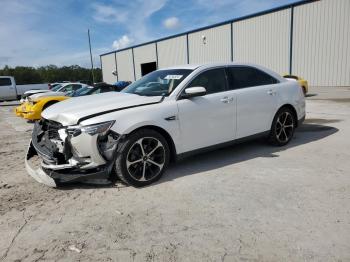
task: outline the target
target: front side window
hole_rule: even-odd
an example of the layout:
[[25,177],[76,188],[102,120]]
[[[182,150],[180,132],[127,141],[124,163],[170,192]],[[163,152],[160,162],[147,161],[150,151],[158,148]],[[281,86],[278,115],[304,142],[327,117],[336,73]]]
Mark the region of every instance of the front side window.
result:
[[204,87],[206,90],[208,95],[209,94],[216,93],[226,91],[226,79],[225,72],[223,68],[217,68],[219,69],[214,69],[206,71],[197,76],[187,87]]
[[11,86],[12,85],[11,80],[10,78],[0,78],[0,86]]
[[51,88],[51,91],[57,91],[62,88],[62,85],[60,84],[56,84],[56,86],[55,84],[53,88]]
[[94,88],[93,87],[85,86],[83,87],[82,87],[75,91],[70,93],[69,96],[74,97],[83,96],[88,94],[91,93]]
[[236,66],[238,67],[231,67],[227,68],[228,80],[230,90],[231,89],[236,89],[257,86],[275,84],[279,82],[274,78],[268,74],[262,71],[252,67]]
[[171,69],[167,70],[158,70],[150,73],[133,83],[128,86],[121,91],[123,93],[130,93],[139,95],[144,96],[168,96],[188,75],[193,71],[188,69]]

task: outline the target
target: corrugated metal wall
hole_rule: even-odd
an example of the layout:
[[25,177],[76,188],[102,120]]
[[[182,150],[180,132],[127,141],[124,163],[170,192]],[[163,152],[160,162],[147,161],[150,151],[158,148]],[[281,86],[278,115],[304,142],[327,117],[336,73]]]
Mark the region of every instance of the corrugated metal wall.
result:
[[[289,72],[303,77],[308,80],[310,85],[325,86],[350,86],[350,0],[323,0],[306,2],[296,6],[273,12],[236,21],[232,23],[188,33],[188,40],[186,34],[157,42],[158,68],[162,68],[175,65],[188,63],[229,62],[233,51],[233,61],[251,62],[263,65],[281,74]],[[134,48],[135,69],[133,65],[132,48],[117,53],[118,76],[120,80],[134,80],[134,71],[137,79],[141,77],[141,63],[157,62],[156,44],[152,43]],[[117,79],[112,75],[114,54],[101,56],[101,61],[103,65],[103,75],[104,81],[113,82]]]
[[279,73],[284,73],[289,72],[290,23],[291,19],[291,11],[289,9],[273,13],[233,23],[233,55],[234,61],[247,62],[251,62],[265,66]]
[[171,66],[178,65],[187,64],[187,45],[186,36],[180,36],[174,38],[161,41],[157,43],[158,59],[158,68],[163,68]]
[[111,73],[116,70],[115,57],[115,53],[112,53],[107,55],[101,56],[101,63],[103,64],[102,71],[103,81],[110,84],[114,83],[117,81],[117,77]]
[[[220,26],[213,28],[192,33],[188,35],[189,45],[189,63],[193,63],[218,62],[227,62],[231,60],[231,28],[230,23],[226,25]],[[204,43],[203,37],[205,37],[205,41]]]
[[130,49],[119,52],[116,53],[117,63],[118,80],[127,81],[134,81],[134,71],[132,53],[132,51],[133,50]]
[[156,48],[154,43],[146,45],[135,48],[134,49],[134,57],[135,67],[136,79],[137,79],[141,78],[142,74],[141,73],[141,64],[146,63],[152,62],[156,62]]
[[294,8],[294,23],[292,73],[302,76],[309,81],[311,85],[320,86],[350,86],[350,0],[322,0],[322,1],[300,6]]

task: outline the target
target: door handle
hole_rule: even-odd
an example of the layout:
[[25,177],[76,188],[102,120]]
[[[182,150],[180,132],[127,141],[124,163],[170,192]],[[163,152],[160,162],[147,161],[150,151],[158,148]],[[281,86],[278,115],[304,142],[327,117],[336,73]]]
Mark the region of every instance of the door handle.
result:
[[233,102],[234,98],[232,97],[224,97],[219,100],[224,103],[228,103]]
[[268,90],[267,93],[267,94],[271,95],[275,95],[276,92],[272,90]]
[[219,100],[224,103],[229,103],[230,100],[229,97],[224,97]]

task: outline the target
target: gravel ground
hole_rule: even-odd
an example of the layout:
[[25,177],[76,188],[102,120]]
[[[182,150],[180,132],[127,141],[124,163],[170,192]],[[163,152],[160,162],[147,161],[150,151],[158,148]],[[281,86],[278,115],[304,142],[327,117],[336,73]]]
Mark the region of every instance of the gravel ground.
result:
[[254,141],[189,158],[172,166],[159,182],[149,187],[138,189],[117,184],[112,186],[97,186],[78,184],[55,189],[39,184],[26,174],[23,161],[33,125],[13,115],[13,103],[0,103],[0,261],[186,261],[350,261],[350,89],[344,88],[331,91],[324,89],[310,89],[319,95],[310,95],[307,102],[307,120],[295,135],[294,139],[287,147],[279,148],[269,146],[261,141]]

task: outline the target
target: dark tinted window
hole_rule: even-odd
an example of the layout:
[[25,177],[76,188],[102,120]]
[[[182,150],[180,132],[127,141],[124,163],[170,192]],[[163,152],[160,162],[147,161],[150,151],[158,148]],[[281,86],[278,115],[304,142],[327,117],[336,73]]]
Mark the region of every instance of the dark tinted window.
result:
[[101,87],[99,92],[102,93],[114,91],[117,89],[115,88],[114,88],[111,86],[103,86],[105,87]]
[[73,84],[72,87],[73,85],[73,90],[77,90],[81,88],[83,86],[79,84]]
[[268,74],[257,69],[252,67],[229,67],[228,69],[227,67],[228,77],[228,81],[230,89],[235,89],[248,87],[265,85],[274,84],[278,82],[277,80]]
[[207,92],[207,94],[210,94],[225,91],[226,89],[226,80],[225,73],[224,69],[220,68],[218,69],[214,69],[206,71],[197,76],[189,85],[188,87],[196,87],[198,86],[206,88]]
[[12,85],[11,80],[10,78],[0,78],[0,86],[8,86]]

